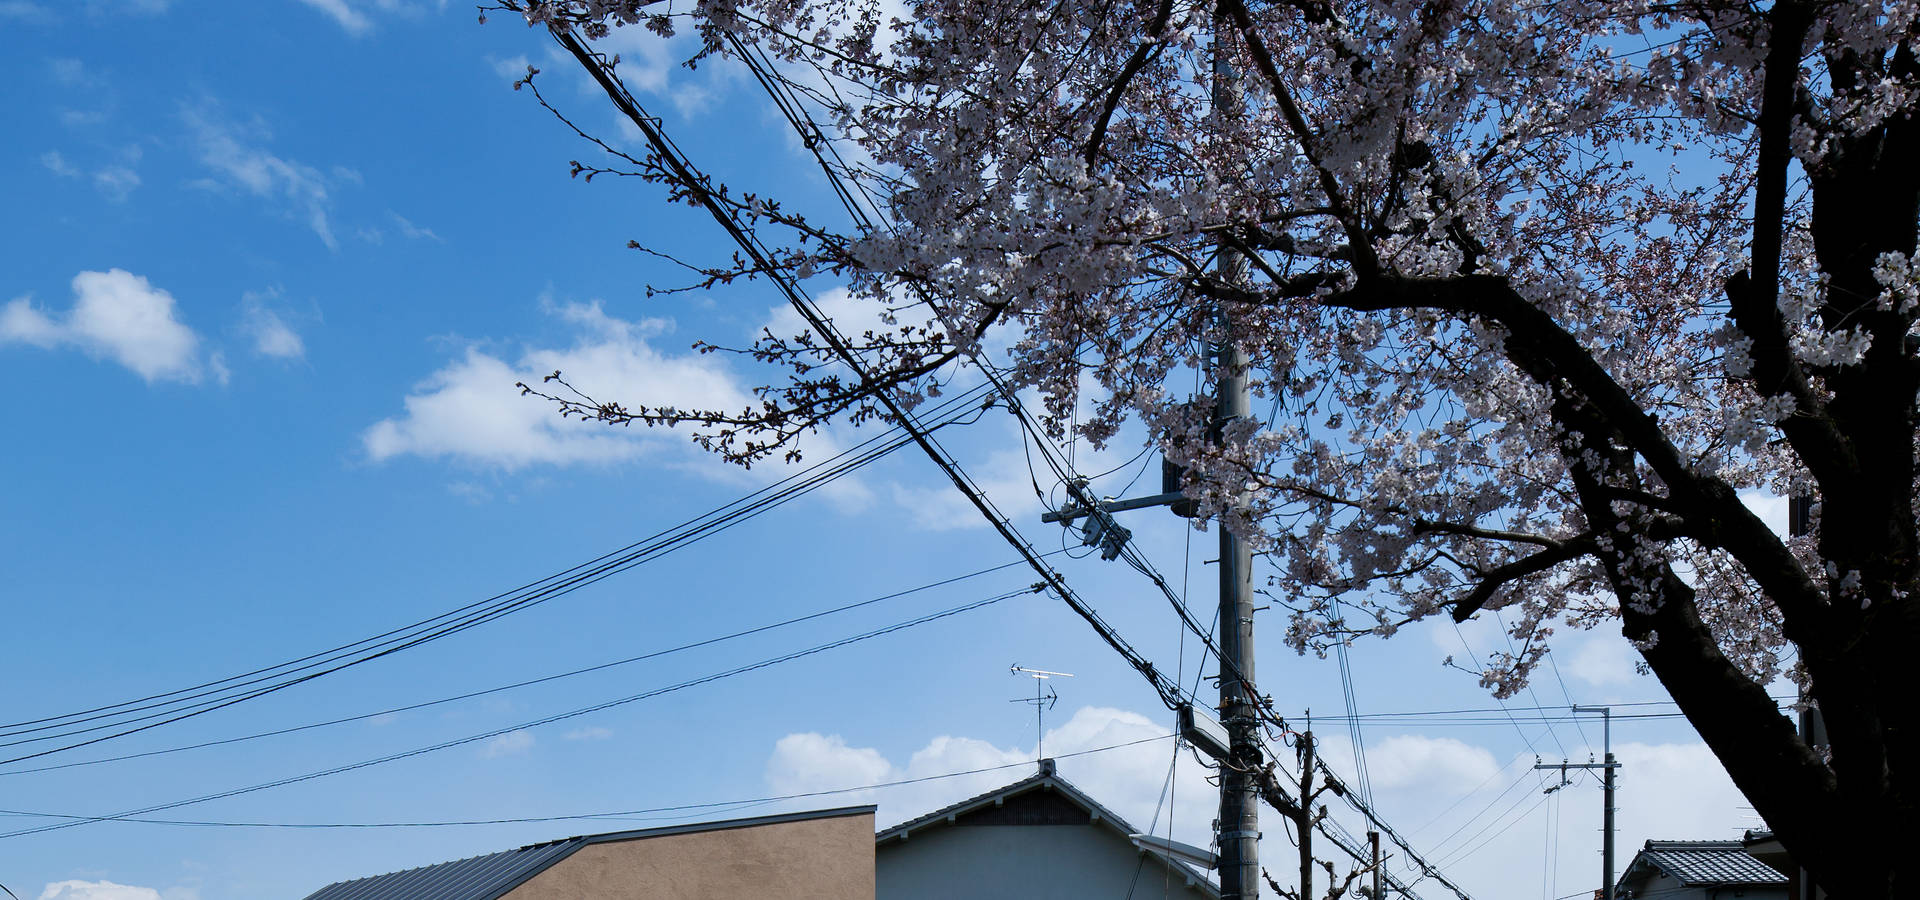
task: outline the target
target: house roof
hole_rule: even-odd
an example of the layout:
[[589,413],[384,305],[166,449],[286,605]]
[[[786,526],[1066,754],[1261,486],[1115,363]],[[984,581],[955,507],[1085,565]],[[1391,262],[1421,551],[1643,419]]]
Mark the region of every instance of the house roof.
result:
[[[915,833],[952,823],[964,816],[996,807],[1007,800],[1039,790],[1047,790],[1085,810],[1090,818],[1090,824],[1101,826],[1129,842],[1136,831],[1130,824],[1060,776],[1052,759],[1041,759],[1035,775],[958,802],[879,832],[876,837],[876,848],[883,848],[892,843],[906,841]],[[1142,851],[1155,857],[1182,874],[1207,894],[1218,897],[1218,889],[1200,869],[1154,848],[1143,846]]]
[[331,884],[308,896],[305,900],[496,900],[581,848],[593,844],[873,813],[876,807],[868,805],[760,817],[577,836],[523,846],[511,850]]
[[1658,841],[1648,840],[1628,870],[1629,874],[1643,864],[1654,867],[1688,886],[1783,884],[1789,880],[1785,875],[1747,853],[1741,841]]

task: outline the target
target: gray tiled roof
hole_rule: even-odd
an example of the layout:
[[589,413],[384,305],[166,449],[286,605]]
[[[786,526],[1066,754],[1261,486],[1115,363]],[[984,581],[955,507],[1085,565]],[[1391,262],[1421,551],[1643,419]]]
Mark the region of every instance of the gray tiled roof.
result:
[[1786,876],[1747,853],[1741,841],[1648,841],[1636,860],[1656,867],[1687,885],[1732,885],[1783,884],[1789,882]]
[[496,900],[586,845],[694,832],[712,831],[875,812],[874,806],[862,806],[580,836],[519,847],[512,850],[331,884],[308,896],[305,900]]
[[310,895],[306,900],[494,900],[573,852],[587,840],[583,837],[575,837],[449,862],[332,884]]

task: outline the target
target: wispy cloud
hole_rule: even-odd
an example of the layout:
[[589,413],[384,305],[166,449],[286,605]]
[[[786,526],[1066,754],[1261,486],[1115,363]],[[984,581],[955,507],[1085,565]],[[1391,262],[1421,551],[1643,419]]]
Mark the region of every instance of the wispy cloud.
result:
[[57,84],[64,87],[81,88],[99,87],[103,80],[98,74],[90,70],[81,59],[65,57],[56,57],[48,61],[47,71],[50,78]]
[[25,0],[0,0],[0,19],[8,19],[29,22],[38,22],[49,21],[53,18],[51,12],[41,5]]
[[242,299],[242,316],[240,328],[250,341],[256,354],[277,359],[292,360],[304,358],[305,348],[303,339],[270,304],[277,296],[277,292],[247,292]]
[[262,144],[271,137],[258,122],[243,126],[224,118],[211,102],[185,108],[182,117],[195,138],[200,162],[212,173],[212,179],[202,184],[240,191],[279,204],[284,211],[304,221],[330,250],[339,247],[330,222],[332,188],[336,182],[358,180],[353,172],[336,167],[328,174],[313,166],[272,153]]
[[79,169],[73,165],[58,150],[51,150],[41,154],[40,161],[43,166],[56,175],[63,177],[78,177],[82,174]]
[[40,161],[48,170],[61,177],[87,180],[107,198],[116,202],[123,201],[142,183],[140,177],[133,167],[140,160],[142,153],[138,145],[130,145],[118,153],[118,161],[105,164],[88,172],[69,160],[58,150],[50,150],[40,156]]
[[[300,0],[305,4],[327,16],[352,36],[359,37],[371,32],[375,24],[368,11],[377,11],[381,13],[415,14],[425,8],[426,4],[410,2],[406,0]],[[445,0],[439,0],[434,6],[445,7]]]
[[301,0],[307,5],[325,14],[350,34],[357,36],[362,35],[371,29],[372,22],[362,13],[352,7],[344,0]]
[[401,235],[409,239],[424,239],[444,243],[443,239],[429,228],[419,226],[397,213],[389,211],[388,216],[394,223]]
[[524,729],[518,729],[495,737],[483,744],[480,750],[481,757],[490,759],[524,754],[532,748],[536,741],[535,737],[531,732]]

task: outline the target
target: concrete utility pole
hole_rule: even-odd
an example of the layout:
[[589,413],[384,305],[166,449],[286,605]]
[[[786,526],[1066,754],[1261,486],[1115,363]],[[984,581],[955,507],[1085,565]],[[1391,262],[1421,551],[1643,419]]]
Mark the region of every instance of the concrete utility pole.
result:
[[[1251,547],[1227,527],[1223,517],[1215,523],[1219,533],[1220,711],[1230,739],[1231,760],[1222,766],[1219,823],[1222,898],[1254,900],[1259,892],[1259,789],[1255,773],[1261,758],[1255,705],[1252,564]],[[1215,316],[1221,339],[1214,345],[1216,403],[1214,429],[1221,435],[1232,423],[1250,415],[1246,353],[1232,341],[1232,321],[1223,310]],[[1231,26],[1216,18],[1212,97],[1217,113],[1223,115],[1239,108],[1238,79],[1226,49]],[[1215,274],[1227,285],[1244,281],[1247,263],[1235,249],[1222,246]]]
[[[1251,546],[1228,529],[1224,520],[1215,523],[1219,533],[1219,722],[1188,705],[1179,709],[1182,737],[1221,763],[1218,852],[1221,900],[1258,900],[1261,877],[1258,855],[1261,751],[1253,634],[1254,603]],[[1162,494],[1132,500],[1100,501],[1085,493],[1084,481],[1074,484],[1074,505],[1042,516],[1042,521],[1071,524],[1081,516],[1089,519],[1082,542],[1099,547],[1104,560],[1119,556],[1131,534],[1113,520],[1112,512],[1166,505],[1183,518],[1195,516],[1195,505],[1182,494],[1181,472],[1169,466],[1163,470]],[[1219,336],[1209,349],[1214,367],[1215,408],[1211,431],[1217,441],[1235,421],[1251,416],[1246,353],[1232,342],[1232,323],[1228,313],[1216,307],[1214,322]],[[1223,115],[1240,108],[1238,79],[1224,46],[1234,32],[1230,23],[1216,17],[1212,99]],[[1223,240],[1214,275],[1225,284],[1236,285],[1246,281],[1247,261]],[[1302,828],[1303,841],[1310,842],[1309,828]],[[1303,877],[1310,877],[1306,863],[1303,855]]]
[[1369,897],[1373,900],[1382,900],[1381,889],[1381,875],[1380,832],[1370,830],[1367,834],[1370,847],[1372,888]]
[[1576,705],[1571,708],[1574,713],[1597,712],[1603,715],[1603,762],[1578,764],[1563,761],[1559,764],[1535,764],[1534,769],[1556,769],[1561,771],[1564,784],[1566,771],[1570,769],[1598,769],[1602,771],[1603,797],[1603,886],[1599,896],[1604,900],[1615,900],[1615,773],[1620,767],[1610,749],[1610,707],[1585,707]]
[[[1223,897],[1251,900],[1258,895],[1259,793],[1254,769],[1260,761],[1254,683],[1253,589],[1251,581],[1252,555],[1247,544],[1221,521],[1215,523],[1219,533],[1220,711],[1229,735],[1234,765],[1222,766],[1219,822]],[[1216,348],[1217,379],[1216,427],[1221,428],[1249,413],[1244,353],[1228,343]],[[1223,251],[1222,267],[1228,266],[1229,251]]]
[[1315,796],[1313,787],[1314,763],[1314,741],[1311,731],[1300,734],[1297,745],[1301,772],[1299,781],[1301,790],[1296,827],[1298,838],[1299,864],[1299,880],[1297,900],[1312,900],[1313,865],[1312,840],[1315,822],[1312,809]]

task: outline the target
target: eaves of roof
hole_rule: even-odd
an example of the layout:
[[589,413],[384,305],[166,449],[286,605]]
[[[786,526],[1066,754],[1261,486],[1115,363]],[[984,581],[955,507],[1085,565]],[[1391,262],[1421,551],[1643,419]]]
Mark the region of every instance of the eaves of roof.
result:
[[583,847],[593,844],[778,824],[797,821],[873,813],[877,807],[866,805],[714,822],[696,823],[571,837],[475,857],[331,884],[308,896],[305,900],[496,900]]
[[[1035,775],[961,801],[892,827],[876,834],[876,847],[883,847],[891,842],[908,840],[913,833],[948,824],[967,814],[1034,790],[1051,790],[1086,809],[1095,823],[1118,835],[1120,839],[1130,841],[1135,829],[1122,818],[1058,775],[1051,759],[1041,760],[1041,769]],[[1211,896],[1219,896],[1217,887],[1204,872],[1184,861],[1152,849],[1143,848],[1141,852],[1151,854],[1179,872]]]

